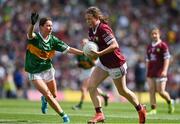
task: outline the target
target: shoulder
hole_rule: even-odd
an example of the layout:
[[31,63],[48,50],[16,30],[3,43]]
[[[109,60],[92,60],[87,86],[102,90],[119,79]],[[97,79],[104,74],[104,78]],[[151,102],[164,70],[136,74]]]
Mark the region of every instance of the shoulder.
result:
[[57,37],[51,34],[50,37],[51,39],[55,40],[59,40]]
[[34,32],[33,31],[32,36],[31,38],[27,33],[27,39],[30,40],[36,39],[38,35],[38,33]]
[[100,23],[99,28],[101,30],[108,30],[112,31],[112,30],[108,24],[104,23]]
[[113,32],[109,25],[104,23],[101,23],[99,27],[99,31],[98,32],[104,37],[110,36],[108,35],[114,36]]
[[161,44],[161,45],[166,46],[168,46],[166,41],[162,41]]
[[168,48],[168,46],[166,42],[165,41],[161,41],[160,46],[160,47],[164,48]]
[[63,41],[59,39],[59,38],[54,35],[52,35],[51,33],[50,38],[53,42],[63,42]]

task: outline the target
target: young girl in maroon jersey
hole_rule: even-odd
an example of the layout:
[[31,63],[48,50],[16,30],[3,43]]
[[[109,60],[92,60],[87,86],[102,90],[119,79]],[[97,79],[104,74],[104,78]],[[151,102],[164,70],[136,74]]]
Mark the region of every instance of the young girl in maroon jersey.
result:
[[160,96],[166,100],[168,104],[168,111],[169,113],[173,113],[174,111],[174,102],[175,101],[171,100],[169,93],[166,91],[165,90],[167,78],[167,73],[169,65],[170,58],[170,54],[168,48],[168,47],[165,42],[162,41],[160,37],[160,31],[158,28],[154,28],[151,32],[152,43],[149,44],[147,48],[147,79],[149,87],[150,98],[151,110],[148,114],[156,114],[156,100],[155,96],[156,90],[160,95]]
[[107,25],[107,21],[105,17],[102,14],[99,8],[95,7],[90,7],[86,10],[85,17],[85,18],[89,27],[89,40],[94,42],[98,45],[99,49],[99,51],[97,52],[93,52],[95,56],[99,57],[99,60],[96,66],[93,71],[89,80],[89,90],[90,96],[95,108],[96,113],[94,117],[87,122],[90,123],[103,122],[105,119],[103,112],[102,113],[101,101],[98,94],[97,87],[99,84],[103,82],[103,80],[109,76],[113,79],[113,83],[114,83],[119,93],[120,94],[126,98],[127,98],[129,102],[134,105],[139,114],[139,123],[145,123],[146,116],[146,112],[144,107],[140,104],[136,96],[132,91],[127,88],[126,83],[126,73],[127,67],[125,58],[120,51],[119,46],[113,33],[111,28]]

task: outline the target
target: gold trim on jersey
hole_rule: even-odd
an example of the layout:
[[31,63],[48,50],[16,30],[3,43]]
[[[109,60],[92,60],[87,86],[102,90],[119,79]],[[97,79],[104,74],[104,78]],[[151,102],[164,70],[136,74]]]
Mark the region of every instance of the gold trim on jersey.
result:
[[50,52],[44,51],[38,48],[31,44],[28,44],[27,49],[28,50],[33,54],[40,58],[45,60],[50,59],[55,55],[55,50],[49,51]]

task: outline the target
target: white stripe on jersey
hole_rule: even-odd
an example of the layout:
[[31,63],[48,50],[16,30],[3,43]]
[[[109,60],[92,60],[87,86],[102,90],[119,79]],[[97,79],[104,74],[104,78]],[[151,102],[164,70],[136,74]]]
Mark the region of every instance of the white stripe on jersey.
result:
[[170,54],[169,51],[166,51],[164,54],[164,59],[169,59],[170,58]]
[[112,39],[107,42],[107,45],[111,44],[114,39],[115,41],[115,38]]
[[113,38],[111,35],[109,35],[104,38],[104,39],[106,43]]
[[65,54],[69,51],[70,47],[69,46],[66,48],[67,49],[62,52],[64,54]]

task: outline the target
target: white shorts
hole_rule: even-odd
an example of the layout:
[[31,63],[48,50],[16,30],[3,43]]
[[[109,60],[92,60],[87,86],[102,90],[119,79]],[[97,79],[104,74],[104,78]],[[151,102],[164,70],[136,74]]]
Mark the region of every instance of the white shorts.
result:
[[43,81],[47,82],[51,81],[55,79],[55,69],[54,68],[50,68],[50,69],[43,71],[39,73],[35,73],[35,74],[28,73],[28,77],[30,81],[35,80],[45,80]]
[[108,72],[110,77],[112,77],[114,79],[120,78],[121,77],[127,73],[127,64],[125,63],[120,67],[110,69],[106,67],[99,61],[98,60],[97,66],[104,70]]
[[166,82],[167,81],[167,77],[157,77],[159,78],[154,78],[154,79],[157,83]]
[[93,68],[87,69],[81,69],[81,71],[79,77],[80,81],[82,81],[90,77],[91,74],[94,67]]

